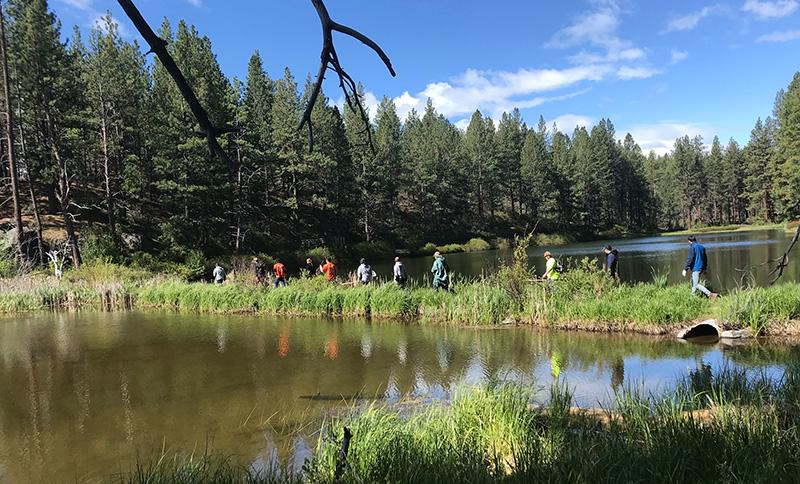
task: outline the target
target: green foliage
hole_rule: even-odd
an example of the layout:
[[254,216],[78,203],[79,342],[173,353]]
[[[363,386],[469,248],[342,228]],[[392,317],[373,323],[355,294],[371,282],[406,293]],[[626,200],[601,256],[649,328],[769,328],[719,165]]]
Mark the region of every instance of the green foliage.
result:
[[417,250],[417,252],[421,255],[432,255],[438,250],[437,245],[431,242],[429,242]]
[[463,250],[466,252],[479,252],[489,250],[491,249],[491,245],[483,239],[479,238],[473,238],[463,245]]
[[104,232],[91,232],[86,235],[82,241],[81,251],[84,262],[101,261],[106,261],[114,263],[120,263],[124,260],[124,255],[114,240],[112,235]]

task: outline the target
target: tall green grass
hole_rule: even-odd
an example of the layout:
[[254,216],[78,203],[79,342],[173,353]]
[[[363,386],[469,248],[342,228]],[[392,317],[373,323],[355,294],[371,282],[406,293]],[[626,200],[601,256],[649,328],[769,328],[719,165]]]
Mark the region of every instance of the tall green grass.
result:
[[657,395],[642,392],[635,383],[617,393],[615,402],[609,408],[582,410],[572,407],[572,395],[565,387],[554,386],[545,405],[532,401],[530,389],[511,384],[459,389],[450,403],[422,406],[374,404],[334,416],[323,424],[315,452],[300,469],[288,469],[275,462],[258,471],[227,458],[179,456],[136,465],[130,472],[112,477],[115,482],[137,484],[221,482],[225,483],[334,482],[342,443],[342,428],[347,427],[352,433],[341,483],[389,482],[402,483],[578,482],[583,483],[653,482],[756,483],[795,482],[800,472],[800,412],[800,366],[790,366],[781,380],[745,370],[726,368],[714,374],[703,364],[678,383],[676,391]]
[[52,310],[154,308],[206,313],[252,313],[309,316],[371,318],[464,326],[488,326],[506,323],[530,324],[599,330],[629,329],[644,332],[661,333],[700,319],[714,317],[733,326],[750,327],[759,333],[800,320],[800,284],[789,283],[768,288],[741,289],[724,296],[716,303],[689,294],[688,285],[666,286],[657,276],[655,283],[620,284],[587,261],[570,268],[553,287],[534,279],[528,267],[518,264],[502,268],[497,274],[469,281],[457,281],[449,293],[437,292],[425,287],[401,288],[392,283],[377,283],[369,285],[328,284],[323,278],[292,279],[288,287],[275,289],[244,282],[233,282],[221,285],[194,283],[156,276],[103,263],[92,265],[61,280],[38,276],[0,280],[0,313]]
[[649,395],[630,389],[618,394],[615,406],[602,412],[571,412],[571,397],[565,389],[554,388],[549,403],[543,407],[531,405],[527,391],[514,386],[461,391],[450,406],[435,406],[409,413],[376,405],[328,423],[326,437],[321,439],[314,459],[306,467],[309,482],[331,482],[339,447],[336,432],[346,425],[354,433],[343,482],[678,482],[792,482],[800,470],[800,463],[795,456],[800,449],[797,382],[793,376],[781,381],[734,372],[719,376],[683,381],[675,395]]

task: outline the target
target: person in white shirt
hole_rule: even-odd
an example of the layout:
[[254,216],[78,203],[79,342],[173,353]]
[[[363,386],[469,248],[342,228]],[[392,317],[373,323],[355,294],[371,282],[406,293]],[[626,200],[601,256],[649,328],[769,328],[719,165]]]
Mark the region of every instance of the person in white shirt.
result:
[[407,281],[407,273],[404,265],[400,258],[401,257],[395,257],[395,263],[393,269],[393,278],[396,284],[401,287],[404,287]]
[[364,284],[368,284],[372,281],[373,277],[373,271],[371,267],[366,260],[362,258],[360,261],[360,264],[357,270],[357,276],[359,283]]

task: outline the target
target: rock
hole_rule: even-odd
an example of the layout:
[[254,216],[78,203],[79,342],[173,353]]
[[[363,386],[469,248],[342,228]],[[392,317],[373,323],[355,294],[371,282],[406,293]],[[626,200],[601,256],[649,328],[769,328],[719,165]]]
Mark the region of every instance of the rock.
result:
[[721,332],[720,335],[721,338],[732,339],[743,339],[752,337],[752,331],[748,328],[738,330],[726,330]]

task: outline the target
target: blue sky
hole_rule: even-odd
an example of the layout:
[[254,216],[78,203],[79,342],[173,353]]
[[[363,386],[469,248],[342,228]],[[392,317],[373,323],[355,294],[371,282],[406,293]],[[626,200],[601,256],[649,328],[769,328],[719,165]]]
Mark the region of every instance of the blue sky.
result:
[[[591,0],[564,2],[509,0],[327,0],[332,18],[360,30],[379,42],[391,57],[398,76],[392,79],[376,56],[362,45],[342,36],[336,38],[340,58],[350,73],[368,89],[371,104],[384,94],[395,99],[402,116],[412,107],[422,108],[430,96],[438,110],[462,127],[476,108],[496,119],[502,111],[519,106],[527,123],[535,125],[540,114],[570,133],[576,124],[589,124],[610,116],[620,137],[630,131],[644,150],[667,151],[677,136],[701,134],[708,143],[714,135],[746,142],[756,118],[770,115],[776,91],[787,85],[800,65],[796,60],[800,41],[800,0],[669,1]],[[136,0],[144,16],[156,27],[164,16],[174,22],[183,17],[210,38],[223,70],[230,76],[244,77],[250,54],[258,48],[272,77],[281,75],[283,66],[289,66],[300,81],[310,72],[316,71],[321,45],[319,22],[309,0]],[[73,24],[87,30],[101,13],[110,10],[128,38],[139,38],[114,0],[50,0],[67,33]],[[341,97],[334,82],[326,83],[326,93],[335,100]]]

